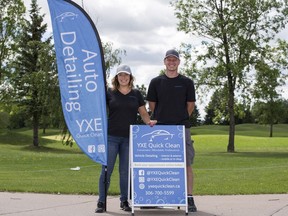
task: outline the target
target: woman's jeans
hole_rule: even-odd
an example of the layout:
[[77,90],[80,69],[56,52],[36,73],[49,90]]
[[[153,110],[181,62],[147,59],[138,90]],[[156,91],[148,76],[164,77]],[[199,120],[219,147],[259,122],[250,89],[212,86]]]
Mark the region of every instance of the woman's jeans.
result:
[[[118,153],[119,155],[119,166],[120,188],[120,200],[123,201],[127,201],[128,199],[128,181],[129,175],[128,177],[129,163],[129,138],[120,137],[116,136],[112,136],[108,135],[108,144],[107,167],[107,193],[110,183],[110,179],[113,171],[117,156]],[[105,202],[105,166],[102,166],[102,169],[99,181],[99,198],[98,202]]]

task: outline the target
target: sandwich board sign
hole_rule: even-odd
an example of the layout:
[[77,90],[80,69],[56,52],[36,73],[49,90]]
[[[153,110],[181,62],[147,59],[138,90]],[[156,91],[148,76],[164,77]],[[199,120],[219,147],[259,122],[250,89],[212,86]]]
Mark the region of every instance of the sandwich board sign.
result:
[[188,213],[187,208],[187,191],[185,141],[185,127],[177,125],[156,125],[152,127],[145,125],[130,125],[130,172],[131,197],[132,215],[134,215],[134,207],[149,207],[153,206],[158,207],[175,206],[179,207],[184,206],[186,207],[186,214]]

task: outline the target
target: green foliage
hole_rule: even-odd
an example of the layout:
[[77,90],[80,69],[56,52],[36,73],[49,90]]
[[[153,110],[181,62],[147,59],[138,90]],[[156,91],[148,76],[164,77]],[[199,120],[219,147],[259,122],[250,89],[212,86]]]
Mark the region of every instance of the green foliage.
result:
[[147,90],[145,86],[143,85],[145,84],[140,85],[142,86],[136,85],[136,89],[138,89],[141,93],[144,99],[146,100],[147,95],[146,91],[147,93]]
[[15,99],[14,104],[19,104],[25,112],[25,116],[27,116],[27,123],[29,122],[32,126],[34,130],[33,143],[35,146],[39,146],[38,137],[38,130],[40,126],[47,127],[49,118],[47,117],[55,116],[54,113],[59,113],[60,102],[59,95],[59,91],[56,73],[55,54],[52,48],[51,42],[51,38],[44,39],[44,34],[46,33],[47,25],[43,23],[44,17],[45,16],[40,14],[40,9],[37,4],[37,0],[32,0],[31,4],[31,8],[29,12],[30,18],[26,23],[21,36],[21,40],[19,44],[19,53],[15,61],[15,65],[13,79],[13,83],[15,91],[14,94]]
[[[62,111],[58,81],[55,52],[51,41],[51,37],[44,37],[48,25],[44,21],[44,15],[40,14],[40,9],[37,4],[36,0],[31,0],[31,8],[29,12],[29,19],[24,19],[25,8],[22,0],[2,0],[0,3],[0,9],[1,13],[0,18],[0,58],[1,62],[0,75],[0,106],[5,108],[5,110],[10,116],[10,123],[9,128],[35,127],[35,134],[41,126],[45,132],[45,128],[51,127],[62,128],[63,136],[63,143],[69,145],[73,145],[73,140],[67,129],[64,119]],[[104,52],[104,56],[106,73],[108,78],[110,74],[110,69],[116,65],[121,63],[121,59],[120,55],[126,55],[126,50],[113,49],[113,44],[109,42],[102,44]],[[13,63],[7,61],[13,59]],[[1,122],[5,119],[0,119]],[[35,143],[37,146],[37,139]]]
[[[253,81],[253,77],[251,80],[251,71],[260,60],[266,63],[273,63],[273,68],[287,69],[287,42],[279,40],[276,44],[272,43],[277,33],[283,29],[288,21],[287,13],[288,11],[285,2],[277,0],[251,1],[217,0],[212,1],[208,0],[179,0],[172,3],[175,8],[175,14],[178,19],[178,30],[203,38],[201,50],[197,47],[190,44],[182,44],[185,60],[184,66],[185,66],[184,72],[193,78],[198,89],[204,94],[212,89],[219,89],[224,88],[227,90],[226,103],[230,125],[228,146],[227,148],[228,152],[234,152],[235,112],[235,105],[237,102],[235,99],[236,92],[241,95],[246,95],[251,91],[249,88]],[[281,73],[288,73],[284,69]],[[221,113],[215,113],[216,116]]]
[[102,43],[103,50],[104,54],[105,65],[106,73],[106,78],[109,78],[110,75],[110,71],[115,65],[119,65],[121,63],[121,59],[120,55],[126,55],[126,51],[125,50],[117,49],[113,49],[113,44],[110,42],[106,42],[108,43]]
[[257,73],[256,74],[256,82],[254,86],[253,93],[254,97],[259,100],[270,101],[278,98],[279,96],[278,92],[277,91],[277,87],[279,87],[284,84],[285,84],[285,81],[281,77],[281,73],[279,69],[273,68],[269,65],[268,64],[261,61],[260,61],[256,64],[255,68]]
[[280,123],[287,124],[288,122],[288,100],[283,100],[282,109],[284,110],[282,118],[280,121]]
[[193,111],[191,116],[189,117],[189,121],[191,126],[197,126],[201,125],[202,121],[201,123],[200,113],[198,108],[196,104],[195,107]]
[[22,128],[26,126],[26,121],[28,120],[28,116],[26,114],[25,110],[21,109],[22,108],[16,109],[14,107],[14,111],[13,109],[10,115],[10,121],[9,128],[12,129],[18,129]]
[[8,127],[9,123],[9,114],[5,112],[1,112],[0,110],[0,129],[4,129]]
[[272,125],[282,121],[285,117],[287,118],[287,114],[285,116],[285,113],[287,113],[287,107],[286,108],[281,100],[274,101],[273,99],[273,101],[265,102],[256,102],[253,107],[252,110],[253,115],[254,115],[257,122],[261,124],[267,124]]
[[[141,86],[137,85],[136,86],[135,88],[139,90],[141,93],[145,101],[146,101],[147,91],[145,86],[144,85],[143,83]],[[142,119],[139,113],[137,113],[137,124],[145,124]],[[149,109],[147,105],[147,111],[149,114],[150,115],[151,115],[151,111]]]
[[[212,95],[210,100],[208,104],[205,108],[206,116],[205,114],[204,124],[221,124],[225,125],[229,124],[229,115],[227,103],[227,90],[224,88],[220,89],[217,89]],[[249,101],[244,100],[240,102],[237,99],[234,106],[235,112],[235,122],[236,124],[243,123],[253,123],[254,121],[250,110],[250,106]]]
[[253,110],[254,114],[257,118],[258,122],[264,124],[269,124],[271,128],[270,131],[270,136],[273,137],[273,125],[281,120],[285,111],[283,106],[283,102],[279,98],[280,94],[276,91],[278,87],[285,84],[285,80],[281,74],[280,69],[274,68],[263,61],[259,61],[256,65],[255,70],[256,68],[256,82],[253,90],[253,94],[256,99],[256,103]]
[[[10,78],[9,70],[9,66],[10,62],[14,57],[17,47],[17,43],[19,40],[19,35],[21,34],[24,16],[25,8],[22,0],[1,0],[0,5],[0,61],[1,65],[0,66],[0,87],[4,79],[5,80]],[[2,95],[4,93],[1,91]],[[0,99],[1,102],[1,96]]]
[[207,106],[205,108],[206,113],[205,120],[205,124],[227,124],[228,120],[229,120],[227,102],[227,94],[225,89],[223,88],[221,89],[217,89],[213,94],[211,97],[211,99]]

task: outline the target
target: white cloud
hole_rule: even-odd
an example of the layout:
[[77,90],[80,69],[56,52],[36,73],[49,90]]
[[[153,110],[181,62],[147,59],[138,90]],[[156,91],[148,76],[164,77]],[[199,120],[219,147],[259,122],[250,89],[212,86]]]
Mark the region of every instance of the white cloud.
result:
[[[186,34],[177,31],[177,21],[174,15],[174,11],[168,0],[109,0],[73,0],[85,9],[95,23],[101,39],[104,42],[112,42],[115,49],[118,48],[126,51],[127,56],[122,56],[122,63],[130,65],[136,78],[136,84],[148,86],[151,79],[159,74],[160,70],[163,69],[163,57],[166,51],[171,48],[180,48],[181,42],[191,40]],[[46,14],[45,21],[48,25],[48,31],[52,32],[50,17],[47,0],[38,0],[37,3],[42,8],[42,12]],[[30,0],[23,0],[28,8],[30,4]],[[110,72],[113,76],[114,71]]]

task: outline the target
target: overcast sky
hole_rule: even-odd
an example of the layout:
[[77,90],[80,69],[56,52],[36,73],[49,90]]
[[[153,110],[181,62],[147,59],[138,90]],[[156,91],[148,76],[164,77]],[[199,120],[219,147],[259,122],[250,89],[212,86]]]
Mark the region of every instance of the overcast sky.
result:
[[[151,79],[159,74],[160,70],[164,69],[163,58],[166,50],[180,47],[181,42],[187,42],[191,43],[195,46],[200,45],[201,39],[187,35],[182,32],[177,32],[177,20],[174,14],[174,9],[170,5],[170,0],[73,0],[81,6],[84,5],[84,8],[94,22],[101,38],[102,42],[112,42],[114,49],[118,48],[126,51],[127,55],[122,57],[122,63],[127,64],[131,67],[133,75],[136,77],[136,84],[140,85],[144,84],[147,88]],[[38,4],[42,8],[41,12],[46,14],[45,21],[48,25],[48,31],[52,32],[50,17],[47,0],[37,0]],[[205,104],[201,104],[199,99],[197,105],[200,109],[204,109]],[[281,33],[281,37],[287,37],[288,30]],[[29,7],[31,0],[24,0],[27,7]],[[111,72],[112,77],[116,73],[114,68]],[[284,97],[288,98],[287,93]],[[203,118],[203,111],[201,113]]]
[[[126,50],[126,56],[122,56],[122,63],[127,64],[131,67],[133,73],[136,78],[136,84],[140,85],[144,84],[147,88],[151,78],[159,74],[160,70],[164,68],[163,59],[166,50],[180,47],[181,42],[191,40],[186,34],[177,31],[177,20],[174,15],[174,10],[170,5],[168,0],[73,0],[81,6],[83,4],[86,11],[90,16],[94,22],[101,38],[102,42],[112,42],[114,49],[118,48],[122,50]],[[47,0],[37,0],[39,6],[42,8],[42,12],[46,14],[45,22],[49,25],[48,31],[52,32]],[[24,0],[26,6],[30,6],[30,0]],[[115,75],[115,69],[111,71],[111,75]]]

